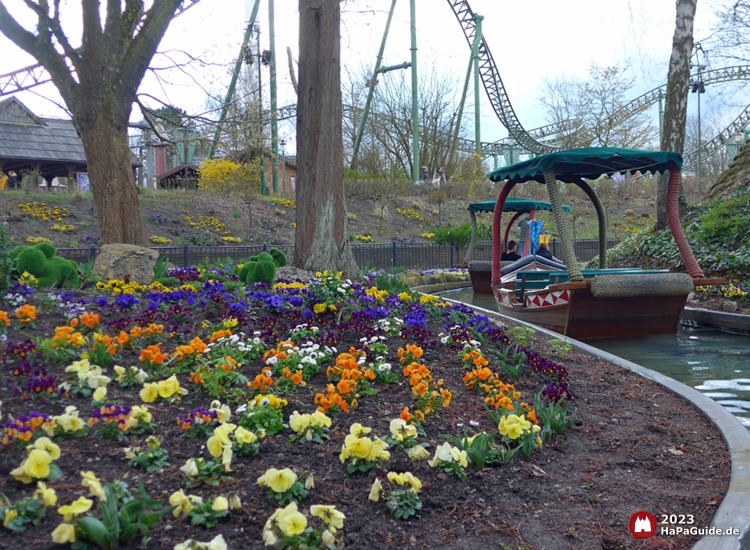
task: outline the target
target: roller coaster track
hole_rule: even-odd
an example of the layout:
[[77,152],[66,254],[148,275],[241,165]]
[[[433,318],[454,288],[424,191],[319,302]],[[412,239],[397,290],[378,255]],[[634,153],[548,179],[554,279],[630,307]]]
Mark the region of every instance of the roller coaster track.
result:
[[[485,38],[483,36],[479,48],[479,70],[484,87],[495,113],[518,144],[527,151],[538,154],[552,152],[558,148],[538,141],[528,132],[524,129],[514,111]],[[461,26],[469,46],[472,46],[476,32],[476,22],[474,18],[474,14],[466,0],[447,0]]]
[[[730,124],[711,140],[702,144],[700,150],[703,161],[717,152],[735,135],[743,130],[750,122],[750,104]],[[693,168],[698,162],[698,151],[697,149],[688,153],[683,156],[683,171]]]
[[[6,74],[0,75],[0,97],[33,88],[51,81],[50,76],[40,64],[36,64]],[[174,17],[177,17],[198,3],[201,0],[183,0],[176,10]]]
[[[665,98],[666,92],[666,83],[645,93],[629,102],[618,111],[612,115],[612,126],[617,126],[627,119],[651,106],[655,103]],[[737,80],[750,80],[750,65],[742,65],[704,71],[699,74],[692,74],[690,78],[694,80],[700,77],[706,85]]]

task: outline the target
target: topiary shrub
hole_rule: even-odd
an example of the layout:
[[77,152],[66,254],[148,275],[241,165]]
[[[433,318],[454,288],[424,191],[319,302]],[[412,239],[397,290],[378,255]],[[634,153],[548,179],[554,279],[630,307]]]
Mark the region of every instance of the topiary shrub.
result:
[[277,267],[283,267],[287,265],[287,259],[284,253],[280,249],[276,248],[270,248],[269,253],[272,257]]
[[55,256],[56,252],[56,248],[51,243],[45,242],[40,242],[33,247],[41,251],[42,251],[47,259],[50,259]]
[[16,265],[17,269],[20,273],[27,272],[32,274],[38,278],[46,274],[46,270],[44,268],[47,262],[47,258],[43,252],[35,247],[25,247],[27,248],[19,253],[16,260]]
[[258,282],[262,282],[271,284],[275,281],[276,275],[276,264],[270,259],[263,258],[258,261],[251,261],[245,267],[247,268],[244,282],[249,285]]
[[10,252],[11,257],[15,257],[17,272],[22,273],[27,272],[37,278],[41,287],[76,288],[81,285],[78,273],[78,266],[76,262],[56,256],[56,249],[49,243],[43,242],[31,247],[19,247]]

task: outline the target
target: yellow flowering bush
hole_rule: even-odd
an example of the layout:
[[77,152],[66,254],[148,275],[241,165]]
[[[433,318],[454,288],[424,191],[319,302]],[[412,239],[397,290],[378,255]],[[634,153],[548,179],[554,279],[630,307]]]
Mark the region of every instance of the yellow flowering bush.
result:
[[149,241],[156,244],[160,244],[167,245],[172,244],[172,240],[168,238],[161,236],[149,236]]
[[37,218],[47,222],[55,221],[59,223],[63,223],[63,218],[68,217],[69,215],[66,209],[58,207],[53,208],[47,207],[45,203],[40,204],[35,201],[32,203],[19,204],[18,206],[24,216],[30,218]]
[[240,164],[227,159],[207,159],[200,164],[198,185],[201,190],[207,190],[219,193],[244,192],[250,191],[259,192],[260,188],[260,164],[258,160],[247,163]]
[[283,206],[289,208],[296,208],[296,201],[287,199],[275,197],[270,200],[274,204]]
[[41,242],[45,242],[52,243],[52,241],[46,238],[40,236],[36,237],[29,236],[26,238],[26,242],[33,244],[35,244]]
[[423,215],[412,208],[407,209],[397,208],[396,207],[396,211],[404,216],[408,219],[414,221],[424,221]]

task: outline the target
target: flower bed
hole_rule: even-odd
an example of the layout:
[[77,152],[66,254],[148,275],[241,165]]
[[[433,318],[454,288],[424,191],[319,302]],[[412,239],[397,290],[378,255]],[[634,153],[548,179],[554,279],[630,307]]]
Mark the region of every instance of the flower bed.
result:
[[[369,284],[361,286],[324,272],[308,283],[288,281],[246,287],[228,270],[177,269],[168,274],[180,281],[178,287],[148,286],[116,281],[99,284],[97,293],[48,293],[17,285],[3,302],[0,324],[3,371],[3,413],[7,415],[2,454],[6,471],[0,537],[16,548],[39,539],[46,548],[52,541],[95,540],[101,522],[138,518],[150,527],[148,548],[172,548],[190,538],[232,548],[260,548],[265,545],[370,548],[453,545],[472,532],[487,542],[514,542],[514,535],[502,518],[520,511],[503,508],[502,500],[517,502],[520,479],[545,477],[576,420],[576,379],[565,367],[520,345],[489,319],[474,314],[469,308],[406,292],[390,294]],[[583,467],[560,487],[573,493],[587,469]],[[700,507],[707,509],[706,498],[681,481]],[[143,535],[128,532],[135,544]],[[474,518],[467,523],[466,505]]]

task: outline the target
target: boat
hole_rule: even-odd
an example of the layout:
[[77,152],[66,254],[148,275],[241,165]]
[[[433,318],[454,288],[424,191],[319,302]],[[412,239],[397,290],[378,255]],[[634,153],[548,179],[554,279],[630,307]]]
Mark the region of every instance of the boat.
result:
[[[474,250],[476,245],[478,232],[476,214],[494,212],[497,200],[490,200],[481,202],[468,204],[468,210],[471,218],[472,230],[471,240],[463,263],[468,267],[474,293],[492,294],[491,283],[491,261],[473,260]],[[551,203],[520,198],[507,198],[503,206],[503,212],[515,212],[507,225],[504,233],[502,250],[507,250],[510,232],[516,220],[525,214],[529,214],[529,220],[534,220],[536,211],[552,211]],[[525,262],[517,267],[528,270],[564,269],[564,265],[535,256],[523,256],[530,259]],[[530,232],[528,232],[525,243],[521,243],[521,250],[530,250]],[[503,270],[515,262],[502,262]],[[568,213],[572,210],[569,205],[563,205],[563,210]]]
[[[555,152],[496,169],[487,175],[494,182],[505,182],[494,208],[491,278],[491,288],[501,314],[537,325],[577,339],[621,338],[676,333],[688,294],[697,286],[724,283],[723,279],[705,277],[684,234],[679,216],[678,198],[682,164],[681,154],[674,152],[648,151],[619,148],[583,148]],[[668,223],[687,273],[671,273],[666,270],[618,269],[614,270],[606,268],[606,221],[602,204],[587,181],[615,174],[635,171],[657,173],[669,171],[667,202]],[[546,185],[561,245],[565,269],[545,271],[517,269],[504,280],[500,258],[503,206],[515,185],[532,180]],[[576,259],[561,204],[558,181],[579,186],[593,202],[599,218],[599,269],[581,270]]]

